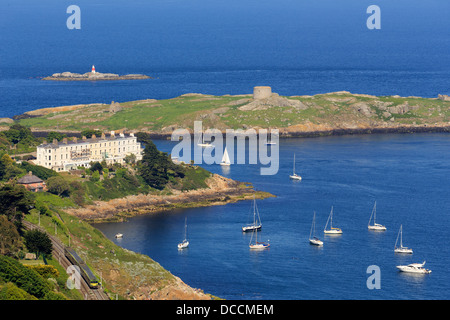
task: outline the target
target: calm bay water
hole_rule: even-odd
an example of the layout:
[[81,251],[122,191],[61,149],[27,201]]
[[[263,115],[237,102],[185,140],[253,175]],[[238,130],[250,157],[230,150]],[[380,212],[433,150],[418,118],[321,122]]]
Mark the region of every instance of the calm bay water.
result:
[[[447,231],[450,220],[449,174],[450,136],[443,134],[418,134],[414,135],[374,135],[280,140],[280,170],[276,176],[259,176],[259,165],[234,165],[226,171],[218,165],[204,166],[209,170],[237,180],[252,182],[257,189],[270,192],[278,197],[257,201],[263,225],[260,235],[262,240],[270,240],[270,250],[252,253],[249,249],[250,234],[243,234],[240,229],[251,217],[251,200],[220,206],[189,209],[137,217],[123,223],[95,224],[99,229],[120,246],[148,255],[190,285],[226,299],[448,299],[449,277],[448,273],[450,236]],[[424,261],[433,272],[428,275],[417,276],[399,273],[394,266]],[[372,265],[380,266],[381,273],[381,289],[368,290],[367,285],[367,268]],[[393,250],[400,224],[403,224],[404,245],[413,248],[414,254],[405,256],[394,254]],[[342,236],[324,236],[323,231],[331,206],[334,206],[334,225],[343,229]],[[377,222],[387,226],[386,232],[368,232],[367,225],[375,199],[377,203]],[[317,235],[325,242],[323,248],[311,246],[308,240],[314,210],[316,214]],[[188,221],[189,249],[179,252],[176,244],[183,239],[185,217]],[[289,180],[294,152],[296,153],[296,167],[303,180],[299,182]],[[158,148],[169,152],[174,144],[167,141],[156,141]],[[125,234],[122,240],[113,239],[117,231]]]

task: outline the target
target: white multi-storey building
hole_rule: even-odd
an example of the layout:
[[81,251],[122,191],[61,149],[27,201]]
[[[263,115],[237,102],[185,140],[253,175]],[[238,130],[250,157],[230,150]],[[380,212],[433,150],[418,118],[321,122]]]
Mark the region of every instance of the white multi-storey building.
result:
[[104,134],[100,137],[93,136],[88,139],[84,137],[81,139],[73,138],[73,140],[63,139],[61,143],[54,139],[52,143],[43,143],[37,147],[37,158],[35,164],[58,171],[66,171],[80,167],[90,167],[91,162],[100,162],[104,160],[107,164],[120,163],[124,163],[125,156],[133,154],[136,156],[136,161],[142,160],[142,147],[132,132],[128,135],[120,134],[116,135],[113,131],[107,136]]

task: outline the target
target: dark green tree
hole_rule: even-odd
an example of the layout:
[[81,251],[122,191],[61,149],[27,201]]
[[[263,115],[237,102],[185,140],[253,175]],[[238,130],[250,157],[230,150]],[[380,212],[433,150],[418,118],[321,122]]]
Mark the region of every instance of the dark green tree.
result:
[[47,234],[37,229],[32,230],[28,231],[24,234],[25,245],[29,251],[36,253],[37,258],[41,254],[47,255],[51,255],[52,249],[52,242]]
[[68,196],[70,192],[70,186],[69,184],[63,177],[59,176],[55,176],[48,179],[47,178],[46,184],[49,192],[55,194],[59,196],[64,195]]
[[16,184],[12,184],[8,183],[0,188],[0,214],[3,214],[7,216],[9,221],[21,221],[22,214],[28,214],[30,210],[34,207],[34,195],[26,190],[24,186]]
[[153,188],[160,190],[164,189],[171,176],[176,177],[184,177],[184,171],[182,167],[173,163],[167,153],[164,153],[158,150],[152,141],[148,141],[144,151],[143,158],[139,164],[138,171],[141,176],[147,184]]
[[56,140],[61,141],[62,139],[67,137],[67,135],[59,132],[57,132],[51,131],[53,132],[49,132],[46,139],[47,139],[48,142],[52,142],[53,140],[54,139],[58,139]]

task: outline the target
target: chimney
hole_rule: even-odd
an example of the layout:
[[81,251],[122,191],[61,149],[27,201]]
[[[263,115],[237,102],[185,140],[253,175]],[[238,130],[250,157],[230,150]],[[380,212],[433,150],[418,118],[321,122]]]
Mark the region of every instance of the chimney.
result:
[[58,140],[57,139],[53,139],[53,142],[52,143],[56,145],[58,145]]
[[105,133],[102,133],[101,136],[102,139],[105,139]]
[[115,137],[115,132],[113,131],[110,132],[111,136],[111,137]]
[[93,133],[91,138],[93,139],[96,139],[96,135],[94,134]]
[[82,140],[87,140],[86,136],[82,136]]
[[62,142],[65,144],[69,143],[68,142],[68,139],[67,138],[63,138]]
[[73,137],[73,142],[76,143],[77,143],[77,139],[78,141],[77,137]]

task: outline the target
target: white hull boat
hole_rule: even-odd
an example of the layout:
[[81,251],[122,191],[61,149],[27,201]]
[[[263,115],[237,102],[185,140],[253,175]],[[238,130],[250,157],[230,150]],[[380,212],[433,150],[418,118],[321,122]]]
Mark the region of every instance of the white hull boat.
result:
[[[396,242],[394,247],[394,251],[395,253],[408,254],[412,254],[413,252],[414,251],[410,248],[406,247],[403,246],[402,239],[402,226],[401,224],[399,231]],[[397,246],[397,244],[400,237],[400,246]]]
[[295,173],[295,152],[294,154],[293,169],[293,174],[289,176],[291,178],[289,179],[296,180],[302,180],[301,176],[300,176]]
[[400,271],[404,272],[420,274],[427,274],[431,273],[431,270],[424,268],[425,262],[425,261],[422,263],[414,263],[407,265],[402,265],[396,266]]
[[[333,208],[332,206],[330,214],[328,218],[327,223],[324,229],[324,233],[330,235],[339,235],[343,233],[341,229],[339,228],[333,227],[332,224],[333,212]],[[328,224],[330,221],[330,229],[327,229]]]
[[181,250],[187,248],[188,248],[189,244],[189,241],[187,239],[187,216],[185,219],[185,230],[184,239],[181,243],[180,242],[177,246],[179,250]]
[[[372,213],[370,217],[368,225],[368,229],[374,231],[386,231],[386,227],[380,224],[377,224],[376,221],[376,200],[373,208]],[[373,218],[373,224],[371,224],[372,216]]]
[[242,232],[247,232],[260,231],[262,227],[262,225],[258,209],[256,203],[256,199],[254,196],[253,207],[253,220],[252,224],[248,224],[247,226],[242,227]]
[[316,213],[314,212],[312,225],[311,228],[310,234],[309,241],[311,245],[322,246],[323,246],[323,242],[316,237],[315,234],[315,215]]
[[118,238],[123,238],[123,234],[119,233],[118,232],[115,236],[115,238],[120,239]]
[[230,166],[231,163],[230,160],[226,147],[222,158],[222,159],[220,163],[221,166]]

